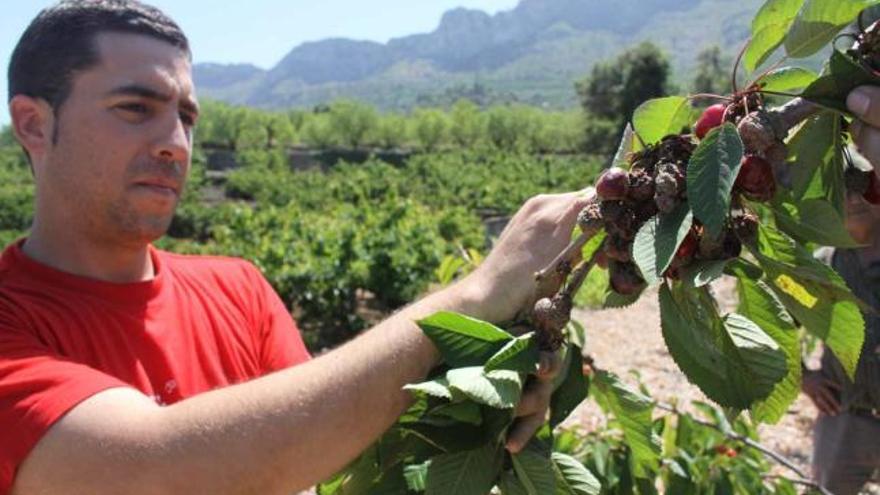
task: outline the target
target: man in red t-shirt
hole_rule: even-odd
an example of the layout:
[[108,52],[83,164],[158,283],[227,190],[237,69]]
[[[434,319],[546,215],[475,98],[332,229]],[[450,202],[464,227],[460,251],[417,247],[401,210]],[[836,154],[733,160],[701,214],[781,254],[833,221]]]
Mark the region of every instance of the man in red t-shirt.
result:
[[[69,0],[41,12],[24,33],[13,54],[9,71],[9,104],[13,132],[29,157],[36,183],[35,217],[29,237],[5,249],[0,263],[0,493],[29,494],[84,493],[235,493],[288,494],[323,480],[354,458],[394,422],[411,401],[401,386],[421,380],[439,361],[438,351],[412,321],[440,310],[453,310],[495,322],[510,319],[532,296],[534,272],[548,263],[566,244],[586,195],[579,193],[534,197],[516,214],[483,265],[468,277],[409,306],[342,347],[311,361],[289,314],[258,271],[246,261],[225,258],[176,256],[150,246],[169,226],[190,165],[193,127],[198,117],[187,40],[176,24],[156,9],[126,0]],[[518,451],[543,421],[555,367],[546,363],[518,408],[519,421],[508,440],[508,449]]]

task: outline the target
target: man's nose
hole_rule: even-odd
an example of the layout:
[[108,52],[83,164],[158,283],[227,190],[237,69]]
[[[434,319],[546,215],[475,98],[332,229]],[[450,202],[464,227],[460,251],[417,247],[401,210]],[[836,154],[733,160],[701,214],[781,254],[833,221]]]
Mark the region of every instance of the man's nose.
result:
[[175,113],[174,118],[166,119],[155,142],[153,152],[155,159],[175,161],[183,165],[188,164],[191,151],[191,129],[183,123],[180,117]]

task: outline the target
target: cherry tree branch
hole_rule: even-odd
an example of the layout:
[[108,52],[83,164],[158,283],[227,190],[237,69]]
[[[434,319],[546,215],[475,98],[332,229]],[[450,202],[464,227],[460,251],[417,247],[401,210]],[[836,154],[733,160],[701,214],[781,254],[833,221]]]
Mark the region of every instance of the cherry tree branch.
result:
[[[726,431],[716,424],[696,418],[691,416],[690,419],[697,424],[714,429],[732,440],[740,442],[745,445],[760,452],[764,455],[772,459],[798,476],[798,483],[807,486],[813,487],[819,491],[824,495],[834,495],[820,484],[813,481],[792,461],[786,457],[759,443],[748,437],[732,431]],[[680,416],[684,414],[674,406],[657,401],[653,402],[657,408],[671,413]]]

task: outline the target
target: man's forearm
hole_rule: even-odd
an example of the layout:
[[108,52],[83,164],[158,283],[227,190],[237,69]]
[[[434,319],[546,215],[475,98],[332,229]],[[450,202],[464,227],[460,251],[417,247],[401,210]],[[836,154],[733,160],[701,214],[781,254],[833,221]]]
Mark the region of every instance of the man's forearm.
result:
[[308,363],[243,384],[202,394],[162,410],[155,419],[160,429],[161,443],[167,450],[158,469],[179,493],[288,493],[310,486],[343,467],[380,436],[409,405],[409,395],[400,388],[407,383],[421,380],[439,360],[437,350],[412,321],[443,309],[473,312],[466,295],[449,289],[431,295],[399,312],[351,342]]

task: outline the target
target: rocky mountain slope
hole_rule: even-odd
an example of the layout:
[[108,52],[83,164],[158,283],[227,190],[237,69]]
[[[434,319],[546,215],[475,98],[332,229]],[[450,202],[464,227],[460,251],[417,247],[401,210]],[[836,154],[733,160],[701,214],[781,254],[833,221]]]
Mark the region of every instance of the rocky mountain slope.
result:
[[337,38],[301,44],[290,51],[275,67],[265,71],[250,65],[197,64],[194,77],[202,95],[231,102],[269,108],[310,106],[342,97],[358,98],[385,108],[401,109],[431,101],[431,95],[479,90],[504,98],[557,107],[570,105],[576,100],[572,83],[586,74],[593,63],[612,56],[640,41],[649,40],[664,48],[679,75],[692,68],[696,54],[703,48],[717,43],[727,52],[735,52],[747,37],[750,20],[763,0],[522,0],[514,9],[491,15],[478,10],[459,8],[446,12],[433,32],[392,39],[386,44]]

